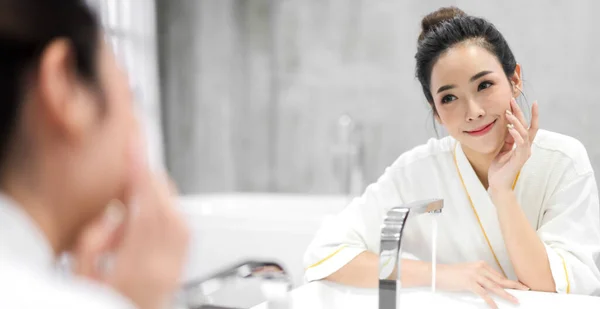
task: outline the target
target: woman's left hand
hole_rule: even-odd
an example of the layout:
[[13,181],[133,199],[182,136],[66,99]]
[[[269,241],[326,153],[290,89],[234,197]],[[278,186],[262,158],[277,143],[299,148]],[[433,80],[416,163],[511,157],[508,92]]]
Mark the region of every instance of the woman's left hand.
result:
[[488,171],[488,176],[489,188],[493,191],[511,191],[514,183],[519,172],[531,154],[531,145],[537,133],[539,125],[538,118],[538,105],[535,101],[532,106],[532,114],[531,125],[527,129],[527,122],[521,110],[513,97],[510,104],[513,112],[506,110],[506,118],[509,123],[508,128],[509,135],[508,135],[503,148],[497,156],[493,160]]

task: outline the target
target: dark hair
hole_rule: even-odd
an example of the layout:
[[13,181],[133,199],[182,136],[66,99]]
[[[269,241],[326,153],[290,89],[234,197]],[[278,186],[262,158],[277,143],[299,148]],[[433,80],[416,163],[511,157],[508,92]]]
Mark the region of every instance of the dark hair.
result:
[[96,60],[99,37],[99,24],[95,16],[84,0],[0,0],[0,165],[4,162],[9,147],[12,141],[22,107],[27,77],[36,72],[41,55],[48,44],[57,39],[67,39],[72,48],[73,68],[77,75],[86,81],[93,83],[96,81]]
[[517,62],[508,44],[502,35],[493,24],[482,18],[470,16],[456,7],[445,7],[431,13],[422,19],[422,31],[418,39],[416,58],[416,76],[421,84],[425,97],[433,109],[434,113],[437,113],[430,87],[432,68],[442,54],[450,48],[460,43],[469,41],[486,49],[497,57],[508,79],[514,74]]

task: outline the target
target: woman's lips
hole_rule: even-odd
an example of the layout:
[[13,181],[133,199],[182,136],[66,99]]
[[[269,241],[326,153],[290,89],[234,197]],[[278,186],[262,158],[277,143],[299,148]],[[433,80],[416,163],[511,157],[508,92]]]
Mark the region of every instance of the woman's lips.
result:
[[474,130],[470,131],[464,131],[467,133],[473,136],[480,136],[485,134],[489,132],[492,128],[496,122],[496,120],[495,119],[492,123],[488,124]]

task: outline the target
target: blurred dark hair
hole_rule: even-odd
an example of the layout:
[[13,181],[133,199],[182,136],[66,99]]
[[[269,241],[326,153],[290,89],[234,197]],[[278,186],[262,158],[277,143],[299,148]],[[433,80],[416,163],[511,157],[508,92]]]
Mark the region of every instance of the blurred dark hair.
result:
[[460,43],[468,41],[478,45],[486,49],[498,59],[508,80],[514,74],[517,62],[508,44],[502,35],[493,24],[482,18],[470,16],[456,7],[445,7],[429,14],[422,19],[422,31],[418,39],[416,58],[416,75],[422,87],[423,92],[433,111],[437,114],[430,87],[432,69],[439,58],[444,52]]
[[93,85],[96,81],[96,61],[100,35],[100,25],[95,16],[84,0],[0,0],[0,155],[0,165],[4,162],[20,116],[27,79],[30,74],[36,72],[38,67],[40,58],[45,48],[56,39],[66,39],[71,44],[72,52],[73,69],[79,77]]

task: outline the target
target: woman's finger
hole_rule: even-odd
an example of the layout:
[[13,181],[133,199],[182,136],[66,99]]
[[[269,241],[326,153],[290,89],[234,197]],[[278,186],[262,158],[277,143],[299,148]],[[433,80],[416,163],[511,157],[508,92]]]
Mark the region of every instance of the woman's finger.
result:
[[486,264],[484,270],[483,275],[495,282],[503,288],[507,288],[527,291],[530,290],[528,287],[517,281],[512,280],[508,279],[490,266]]
[[519,132],[515,129],[514,125],[510,124],[508,126],[508,130],[511,135],[515,140],[517,147],[522,146],[525,144],[525,140],[524,139]]
[[507,279],[498,278],[494,278],[491,280],[493,280],[500,286],[504,288],[511,289],[527,291],[531,289],[519,282]]
[[485,264],[484,272],[483,274],[490,278],[494,279],[494,281],[506,279],[506,277],[504,276],[499,272],[487,264]]
[[529,136],[528,131],[524,125],[509,111],[507,111],[506,116],[506,118],[509,122],[517,131],[523,138],[524,140],[528,142],[529,141],[528,134]]
[[507,292],[501,287],[497,284],[491,280],[484,276],[482,276],[478,281],[478,283],[488,291],[495,294],[500,297],[509,301],[515,304],[519,303],[516,297],[515,297]]
[[538,131],[539,127],[539,107],[537,101],[535,101],[532,106],[532,114],[531,125],[529,129],[529,138],[531,142],[533,141]]
[[528,127],[528,125],[524,115],[521,109],[514,98],[512,98],[510,104],[512,109],[512,113],[517,119],[524,127]]
[[472,293],[473,292],[481,297],[490,307],[494,309],[499,309],[497,305],[489,295],[487,291],[483,287],[476,283],[474,283],[474,285],[472,289]]
[[87,227],[80,236],[74,249],[73,255],[75,259],[75,272],[80,275],[96,280],[101,280],[101,271],[98,264],[102,256],[114,250],[121,238],[123,233],[122,226],[123,219],[114,214],[116,212],[109,207],[105,215],[95,221]]

